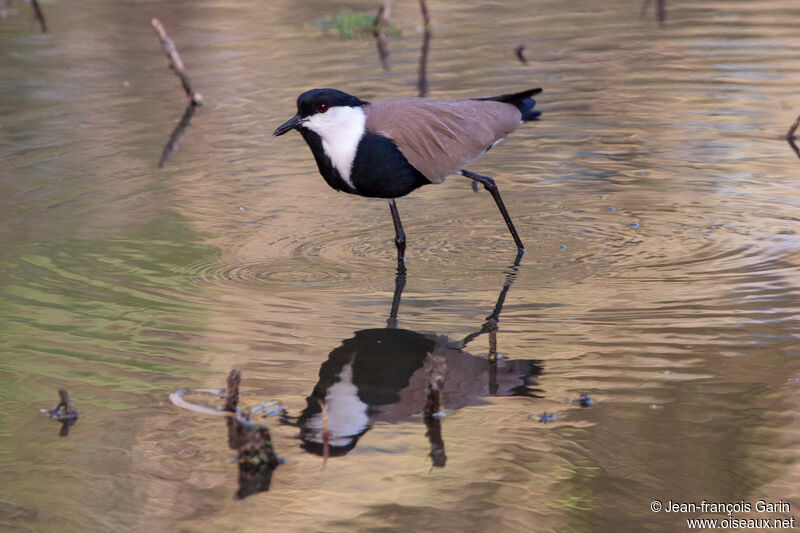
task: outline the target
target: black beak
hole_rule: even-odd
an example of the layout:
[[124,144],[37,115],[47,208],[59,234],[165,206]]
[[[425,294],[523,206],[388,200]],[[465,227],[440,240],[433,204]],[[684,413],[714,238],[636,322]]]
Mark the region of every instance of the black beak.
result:
[[291,118],[283,124],[276,129],[273,134],[274,136],[278,136],[282,135],[292,129],[296,129],[300,126],[302,122],[302,118],[297,114]]

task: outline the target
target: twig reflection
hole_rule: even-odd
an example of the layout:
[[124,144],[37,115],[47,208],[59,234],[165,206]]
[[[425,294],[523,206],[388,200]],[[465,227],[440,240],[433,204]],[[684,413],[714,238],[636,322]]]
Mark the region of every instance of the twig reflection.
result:
[[[655,0],[656,6],[656,18],[660,25],[664,25],[667,16],[666,9],[666,0]],[[643,0],[642,6],[640,12],[640,19],[645,17],[650,4],[650,0]]]
[[797,145],[795,141],[795,133],[800,125],[800,115],[799,115],[787,133],[786,138],[791,147],[800,159],[800,149]]
[[39,0],[31,0],[32,7],[34,11],[35,16],[40,25],[41,29],[43,33],[47,33],[47,26],[43,11],[42,10],[38,1]]
[[192,118],[198,106],[193,100],[190,100],[180,120],[173,131],[164,147],[158,166],[160,168],[165,167],[169,161],[173,158],[179,147],[186,130],[190,124]]

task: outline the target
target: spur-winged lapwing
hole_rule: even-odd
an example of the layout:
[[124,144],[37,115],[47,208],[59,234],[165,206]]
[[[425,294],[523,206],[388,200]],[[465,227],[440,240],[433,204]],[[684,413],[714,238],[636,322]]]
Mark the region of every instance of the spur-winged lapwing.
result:
[[445,100],[414,98],[391,98],[370,103],[335,89],[310,89],[297,98],[298,113],[275,130],[274,135],[279,136],[292,129],[298,129],[314,155],[319,171],[327,183],[336,190],[368,197],[388,198],[396,233],[395,241],[399,260],[404,260],[405,238],[395,200],[424,185],[441,183],[447,175],[458,173],[483,185],[493,196],[520,251],[525,249],[504,205],[494,179],[468,171],[462,168],[476,160],[524,122],[537,119],[540,113],[534,109],[535,103],[532,97],[542,91],[538,88],[511,94],[480,98]]

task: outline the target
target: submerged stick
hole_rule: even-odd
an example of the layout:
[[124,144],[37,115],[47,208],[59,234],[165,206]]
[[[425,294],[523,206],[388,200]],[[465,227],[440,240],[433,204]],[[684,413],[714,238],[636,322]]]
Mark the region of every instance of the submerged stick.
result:
[[520,61],[524,64],[525,64],[529,63],[524,53],[526,48],[524,45],[520,44],[515,49],[515,54]]
[[239,488],[236,494],[237,498],[242,499],[260,492],[269,490],[273,471],[279,466],[280,461],[275,452],[269,430],[266,426],[254,424],[238,416],[229,416],[228,421],[228,438],[230,448],[237,451],[238,473],[238,480]]
[[64,389],[59,389],[60,402],[50,409],[40,409],[41,412],[54,419],[63,423],[58,436],[65,437],[68,435],[71,428],[77,421],[79,415],[77,411],[74,407],[69,397],[68,392]]
[[278,465],[279,461],[274,451],[269,430],[266,426],[253,423],[237,416],[228,417],[229,440],[229,447],[238,451],[238,463],[249,466],[259,466],[263,465],[274,467]]
[[42,10],[37,0],[31,0],[31,2],[36,18],[40,25],[43,33],[47,33],[47,27],[44,15]]
[[203,105],[204,103],[202,96],[196,92],[187,74],[174,42],[170,39],[160,21],[156,18],[152,18],[151,23],[159,38],[162,47],[170,62],[169,66],[178,76],[187,95],[192,101],[198,105]]
[[64,421],[78,418],[78,412],[74,407],[69,397],[69,395],[66,389],[59,389],[60,402],[52,408],[48,410],[43,409],[40,411],[57,420]]
[[236,412],[239,398],[239,387],[241,380],[241,373],[236,369],[232,369],[228,376],[227,381],[225,400],[225,410],[231,412]]

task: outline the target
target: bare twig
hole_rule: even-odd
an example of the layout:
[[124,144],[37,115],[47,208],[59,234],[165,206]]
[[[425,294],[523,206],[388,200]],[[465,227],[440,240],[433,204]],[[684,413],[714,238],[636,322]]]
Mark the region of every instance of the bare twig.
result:
[[427,64],[431,35],[431,21],[429,12],[425,0],[420,0],[420,7],[423,15],[424,31],[419,67],[418,80],[418,92],[420,97],[426,97],[429,93],[429,87],[427,77]]
[[227,379],[225,402],[225,410],[231,412],[236,412],[239,398],[239,387],[241,380],[241,373],[236,369],[232,369]]
[[69,395],[66,389],[58,389],[60,399],[59,403],[49,410],[41,410],[52,418],[63,421],[66,420],[78,418],[78,413],[75,409],[69,397]]
[[160,21],[156,18],[152,18],[151,23],[158,36],[163,49],[170,62],[169,66],[176,74],[180,79],[186,93],[192,101],[198,105],[204,105],[202,96],[195,91],[187,74],[174,42],[169,37]]
[[376,30],[377,46],[380,60],[384,70],[388,72],[392,69],[389,60],[389,53],[386,40],[391,13],[391,0],[384,0],[376,16],[377,25]]
[[527,64],[529,62],[528,61],[524,53],[525,51],[525,46],[521,44],[520,44],[514,50],[517,57],[523,64]]
[[426,30],[431,28],[431,21],[427,5],[425,0],[419,0],[420,6],[423,16],[424,25]]
[[31,2],[36,18],[40,25],[43,33],[47,33],[47,27],[44,15],[42,10],[37,0],[31,0]]
[[41,412],[54,419],[62,422],[62,426],[59,434],[62,438],[68,435],[71,427],[76,423],[79,415],[72,403],[69,397],[68,392],[64,389],[59,389],[60,402],[50,409],[40,409]]

